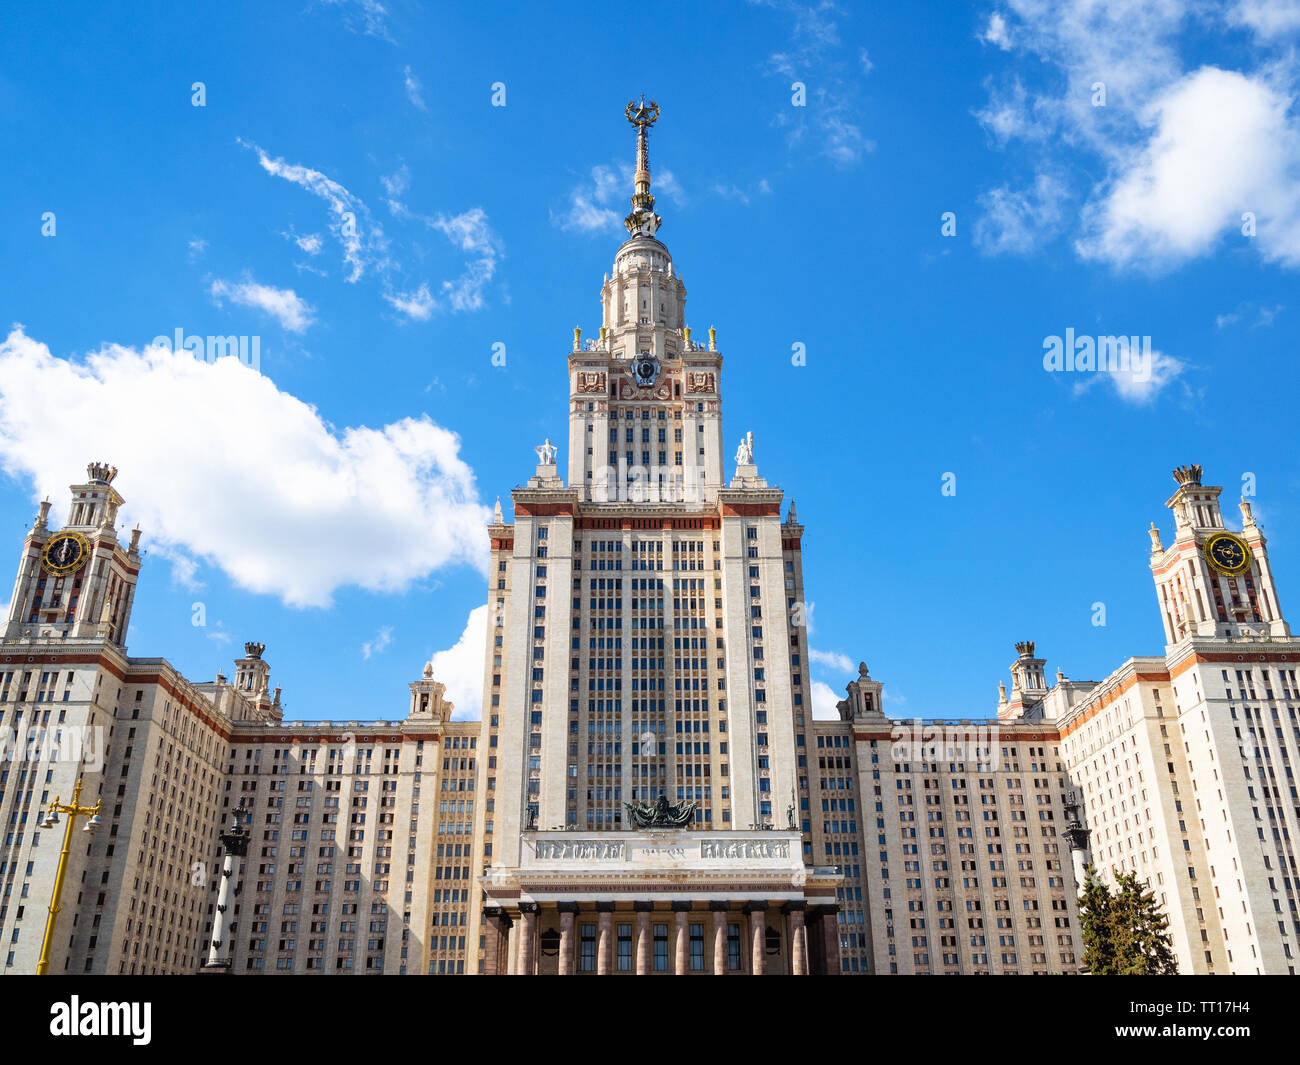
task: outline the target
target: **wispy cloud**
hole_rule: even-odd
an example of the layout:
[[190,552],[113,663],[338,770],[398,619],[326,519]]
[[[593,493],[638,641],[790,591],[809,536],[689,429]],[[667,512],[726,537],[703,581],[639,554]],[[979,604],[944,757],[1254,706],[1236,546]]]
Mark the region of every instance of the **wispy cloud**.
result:
[[314,309],[291,289],[280,289],[248,279],[236,282],[218,279],[213,281],[209,288],[209,294],[217,306],[221,306],[223,300],[255,309],[273,318],[286,330],[301,334],[314,322]]
[[302,187],[325,203],[329,219],[329,230],[341,246],[347,270],[345,279],[350,283],[358,281],[368,269],[385,267],[388,242],[379,223],[373,220],[365,203],[337,181],[310,167],[287,163],[281,158],[273,158],[257,145],[240,140],[240,144],[254,151],[263,169],[268,173]]
[[[570,193],[567,208],[561,212],[551,211],[551,221],[565,231],[592,232],[614,230],[621,226],[626,212],[627,201],[633,192],[634,168],[625,162],[592,166],[589,179],[574,188]],[[663,197],[676,206],[685,205],[687,197],[684,190],[672,171],[667,169],[654,169],[652,163],[652,189],[657,197]]]
[[383,298],[401,314],[409,319],[420,321],[428,320],[437,308],[436,302],[430,291],[427,283],[423,283],[413,292],[384,294]]
[[428,109],[422,94],[422,85],[408,64],[404,69],[404,84],[408,98],[415,107],[422,111],[427,111]]
[[786,47],[768,56],[768,73],[792,84],[797,81],[806,85],[805,106],[783,106],[773,117],[774,124],[784,129],[791,148],[813,141],[814,149],[840,167],[851,167],[876,147],[863,131],[859,117],[863,110],[859,80],[873,69],[865,49],[850,50],[842,43],[836,20],[839,10],[827,0],[809,5],[792,0],[749,0],[755,5],[768,7],[786,15],[790,23]]
[[392,44],[396,43],[390,32],[388,25],[389,12],[385,6],[377,0],[318,0],[322,5],[341,11],[344,26],[352,32],[375,37]]
[[361,652],[363,659],[369,659],[374,655],[381,654],[392,642],[393,626],[382,626],[370,640],[364,642],[361,647]]
[[978,197],[983,213],[977,218],[973,232],[974,245],[986,254],[1025,253],[1040,245],[1058,231],[1063,217],[1062,206],[1068,195],[1064,184],[1052,175],[1040,172],[1029,186],[1018,189],[1002,186],[988,190]]

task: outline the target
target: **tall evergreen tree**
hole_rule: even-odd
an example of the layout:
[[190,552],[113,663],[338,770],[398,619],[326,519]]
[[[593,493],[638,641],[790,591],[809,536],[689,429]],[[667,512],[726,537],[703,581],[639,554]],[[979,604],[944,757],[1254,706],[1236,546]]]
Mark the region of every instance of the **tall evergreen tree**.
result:
[[1113,892],[1097,877],[1096,870],[1090,866],[1087,870],[1082,894],[1079,900],[1085,966],[1093,975],[1176,975],[1177,970],[1166,916],[1160,909],[1151,890],[1134,872],[1124,873],[1113,871],[1116,886]]

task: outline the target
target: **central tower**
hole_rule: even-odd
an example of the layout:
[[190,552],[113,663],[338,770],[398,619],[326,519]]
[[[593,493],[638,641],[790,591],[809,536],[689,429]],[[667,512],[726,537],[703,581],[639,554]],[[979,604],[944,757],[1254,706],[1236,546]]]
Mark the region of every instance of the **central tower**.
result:
[[[479,792],[485,865],[482,881],[494,927],[511,929],[510,963],[520,972],[545,969],[530,945],[556,932],[562,958],[571,956],[575,907],[594,902],[603,919],[591,926],[593,957],[607,958],[611,934],[624,946],[658,939],[657,908],[672,907],[675,941],[701,947],[704,926],[722,953],[740,927],[761,971],[771,935],[788,943],[788,972],[808,971],[803,916],[809,897],[833,900],[835,887],[812,863],[807,752],[811,705],[806,703],[800,527],[793,511],[781,522],[782,492],[758,476],[752,432],[740,440],[733,479],[725,481],[721,418],[721,358],[713,328],[701,345],[685,322],[686,289],[663,242],[651,188],[648,137],[660,108],[641,99],[625,109],[638,141],[626,239],[602,285],[600,333],[584,342],[576,328],[569,358],[568,479],[549,440],[538,447],[535,474],[512,493],[514,521],[498,510],[491,528],[492,580],[483,713],[489,756]],[[635,904],[624,926],[613,914]]]

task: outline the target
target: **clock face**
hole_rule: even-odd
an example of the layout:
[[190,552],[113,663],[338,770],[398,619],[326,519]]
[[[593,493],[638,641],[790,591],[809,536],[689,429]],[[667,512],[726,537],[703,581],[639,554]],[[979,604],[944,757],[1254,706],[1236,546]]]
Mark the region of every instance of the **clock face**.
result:
[[658,371],[658,362],[656,358],[648,353],[642,353],[636,356],[633,368],[637,386],[648,387],[654,384]]
[[42,563],[49,572],[60,576],[75,572],[87,561],[89,554],[89,545],[85,538],[77,532],[64,531],[57,534],[48,541],[42,552]]
[[1204,544],[1204,554],[1210,565],[1220,573],[1229,576],[1240,575],[1248,569],[1251,563],[1251,555],[1248,547],[1242,539],[1230,533],[1215,534]]

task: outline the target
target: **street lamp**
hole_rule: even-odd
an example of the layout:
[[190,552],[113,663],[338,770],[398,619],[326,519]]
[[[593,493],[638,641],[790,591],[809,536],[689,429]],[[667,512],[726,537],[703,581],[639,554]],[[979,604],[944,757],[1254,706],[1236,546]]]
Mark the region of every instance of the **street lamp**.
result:
[[101,823],[99,816],[102,798],[92,807],[80,806],[79,801],[82,789],[82,780],[80,776],[75,784],[71,804],[61,804],[57,795],[39,826],[49,830],[58,826],[60,813],[66,813],[68,817],[44,937],[41,955],[37,967],[37,975],[48,975],[50,952],[60,906],[61,895],[74,825],[78,817],[90,815],[83,831],[91,834]]

